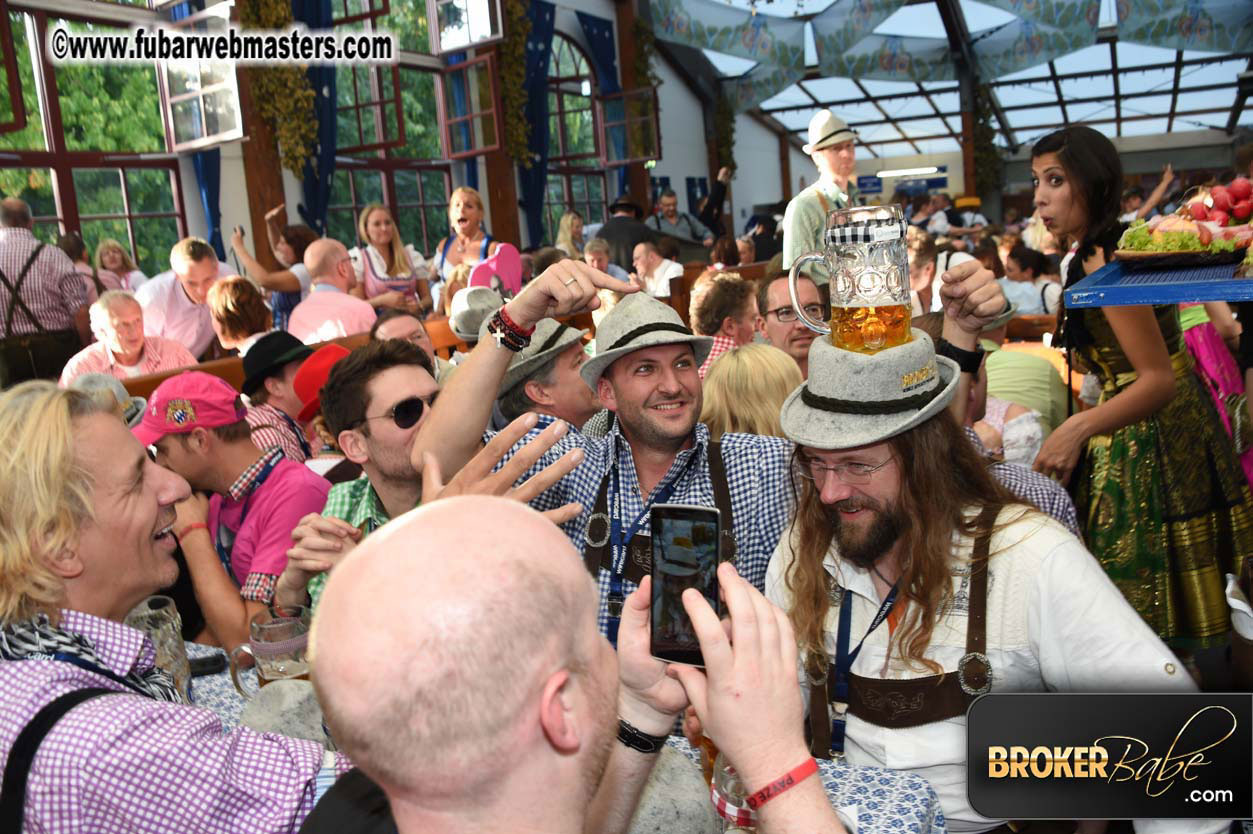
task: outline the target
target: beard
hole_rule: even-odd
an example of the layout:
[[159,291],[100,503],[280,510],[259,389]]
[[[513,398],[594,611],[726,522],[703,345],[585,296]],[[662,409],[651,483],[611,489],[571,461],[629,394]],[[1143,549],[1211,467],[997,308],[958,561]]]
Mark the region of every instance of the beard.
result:
[[[849,498],[828,508],[828,514],[840,557],[868,571],[894,546],[909,526],[909,520],[894,503],[886,506],[867,498]],[[857,531],[853,526],[840,518],[839,511],[850,511],[859,508],[875,512],[874,519],[864,531]]]

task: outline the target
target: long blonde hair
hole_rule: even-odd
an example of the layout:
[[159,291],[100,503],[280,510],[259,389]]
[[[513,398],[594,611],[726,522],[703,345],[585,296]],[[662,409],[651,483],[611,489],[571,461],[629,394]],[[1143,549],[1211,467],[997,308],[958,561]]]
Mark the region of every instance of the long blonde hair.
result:
[[708,426],[711,440],[716,440],[725,432],[740,432],[781,437],[780,411],[785,398],[804,381],[796,362],[782,350],[767,344],[748,344],[733,348],[715,360],[707,374],[703,386],[703,404],[700,420]]
[[74,454],[74,421],[89,415],[112,412],[83,391],[61,389],[49,381],[31,381],[20,384],[0,394],[0,578],[0,623],[9,624],[43,613],[56,623],[65,592],[64,584],[46,562],[50,555],[75,546],[82,527],[94,518],[92,479]]
[[576,219],[582,221],[583,219],[580,213],[572,209],[566,211],[560,219],[556,239],[554,245],[572,257],[582,257],[582,247],[574,242],[572,228]]
[[472,270],[470,264],[462,263],[452,268],[450,275],[445,286],[441,292],[441,313],[445,316],[451,316],[452,299],[458,291],[467,287]]
[[387,213],[393,224],[393,234],[388,250],[382,252],[388,269],[388,276],[399,277],[408,276],[413,270],[397,225],[388,208],[380,203],[369,203],[363,207],[358,219],[358,234],[364,248],[372,246],[367,231],[368,220],[371,214],[380,210]]
[[120,253],[125,271],[119,278],[138,269],[129,252],[116,239],[106,238],[100,241],[94,254],[94,265],[97,270],[108,269],[104,266],[102,256],[104,252],[110,249],[116,249]]

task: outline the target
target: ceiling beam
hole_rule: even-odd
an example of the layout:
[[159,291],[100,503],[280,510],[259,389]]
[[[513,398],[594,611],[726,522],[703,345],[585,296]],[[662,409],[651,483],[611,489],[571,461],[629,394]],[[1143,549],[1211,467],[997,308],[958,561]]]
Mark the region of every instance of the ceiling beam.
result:
[[[853,82],[857,87],[884,117],[887,123],[902,136],[906,136],[897,126],[895,121],[863,85],[859,80],[853,78]],[[908,137],[905,137],[916,154],[921,154],[920,148]]]
[[1253,91],[1253,58],[1250,58],[1246,71],[1238,77],[1237,97],[1225,127],[1225,132],[1229,135],[1233,134],[1247,102]]
[[1116,136],[1121,136],[1121,102],[1120,77],[1117,59],[1116,43],[1110,40],[1109,45],[1111,65],[1111,71],[1114,93]]
[[1182,50],[1177,50],[1173,78],[1171,102],[1166,132],[1170,133],[1173,128],[1173,125],[1178,99],[1182,65]]
[[1059,80],[1057,74],[1054,61],[1050,60],[1048,63],[1053,87],[1063,116],[1063,126],[1069,126],[1069,120],[1067,110],[1067,105],[1062,93]]

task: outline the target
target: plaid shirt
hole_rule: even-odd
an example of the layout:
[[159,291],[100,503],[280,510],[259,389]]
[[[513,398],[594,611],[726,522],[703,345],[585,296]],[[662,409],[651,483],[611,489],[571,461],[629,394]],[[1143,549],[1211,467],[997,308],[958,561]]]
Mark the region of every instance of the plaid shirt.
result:
[[[236,502],[241,501],[253,492],[257,485],[257,478],[266,467],[284,456],[283,450],[277,446],[270,449],[253,464],[244,470],[228,490],[229,498]],[[240,594],[242,599],[269,604],[273,599],[278,574],[273,574],[250,572],[241,588]]]
[[[1073,501],[1065,488],[1051,478],[1020,465],[1006,462],[991,462],[988,471],[1004,486],[1017,496],[1055,519],[1082,541],[1082,535],[1078,524],[1076,511]],[[986,456],[986,449],[972,428],[966,426],[965,433],[981,456]]]
[[[324,517],[340,519],[361,530],[364,538],[388,522],[390,518],[373,488],[367,476],[363,474],[359,478],[332,486],[322,513]],[[323,572],[311,578],[307,587],[311,608],[316,608],[328,578],[328,573]]]
[[255,445],[263,451],[277,446],[288,459],[302,463],[306,461],[307,456],[288,418],[272,405],[267,403],[260,405],[251,405],[247,407],[247,421],[251,429],[251,436]]
[[[32,334],[44,331],[60,331],[74,329],[74,314],[88,302],[84,281],[67,255],[55,246],[45,245],[29,271],[21,289],[21,298],[39,322],[32,322],[20,308],[13,312],[11,332],[0,332],[0,337]],[[16,285],[23,268],[39,243],[30,230],[22,228],[1,228],[0,233],[0,269],[12,284]],[[13,301],[9,288],[0,282],[0,331],[2,331]]]
[[705,379],[713,363],[722,355],[737,346],[736,341],[731,338],[718,334],[713,337],[713,342],[710,353],[697,371],[701,380]]
[[[241,728],[225,734],[220,718],[209,709],[151,699],[133,693],[111,679],[66,662],[50,660],[0,661],[0,759],[5,759],[20,730],[52,699],[76,689],[101,686],[120,693],[96,698],[73,709],[51,729],[34,760],[28,782],[24,830],[61,834],[128,834],[132,832],[212,832],[248,834],[296,831],[315,803],[315,776],[338,776],[352,767],[342,754],[325,753],[319,743]],[[105,668],[118,675],[152,668],[155,649],[139,630],[73,610],[62,610],[62,629],[88,637]]]
[[118,364],[110,349],[103,342],[96,342],[73,356],[63,369],[60,384],[67,387],[76,378],[89,373],[102,373],[124,380],[133,375],[143,375],[197,365],[196,360],[184,346],[171,340],[148,335],[144,340],[144,346],[138,363],[131,372],[127,367]]
[[[609,509],[625,528],[647,511],[658,491],[678,478],[670,502],[715,507],[707,454],[709,431],[703,423],[696,424],[694,446],[679,452],[669,471],[646,501],[642,497],[630,447],[616,421],[604,437],[590,437],[571,431],[543,456],[522,480],[535,474],[575,447],[584,449],[584,463],[530,503],[541,512],[577,501],[582,505],[582,513],[563,528],[580,553],[585,547],[585,533],[601,483],[615,463],[619,472],[619,495],[608,495]],[[794,499],[789,470],[793,444],[782,438],[730,433],[721,436],[721,451],[726,470],[733,513],[737,571],[759,589],[763,588],[767,565],[789,519]],[[596,577],[600,596],[598,622],[602,633],[609,634],[608,598],[611,581],[610,572],[601,566]],[[541,415],[535,428],[503,459],[502,463],[554,420],[551,416]],[[612,548],[616,573],[621,573],[626,549],[615,544]],[[622,579],[623,593],[634,591],[635,584]],[[641,529],[648,531],[648,517],[643,518]],[[495,433],[486,432],[483,439],[490,440]],[[695,455],[690,472],[686,464]]]

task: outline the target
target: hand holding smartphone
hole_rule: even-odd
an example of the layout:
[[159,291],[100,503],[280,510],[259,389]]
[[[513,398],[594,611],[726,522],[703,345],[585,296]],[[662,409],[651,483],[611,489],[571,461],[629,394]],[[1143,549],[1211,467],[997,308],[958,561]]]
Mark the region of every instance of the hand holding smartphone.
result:
[[694,588],[702,593],[717,615],[722,616],[723,609],[719,594],[716,568],[720,562],[721,521],[718,509],[699,506],[676,504],[659,504],[652,507],[650,515],[652,544],[650,642],[652,656],[665,661],[703,667],[704,663],[696,634],[681,598],[685,589]]

